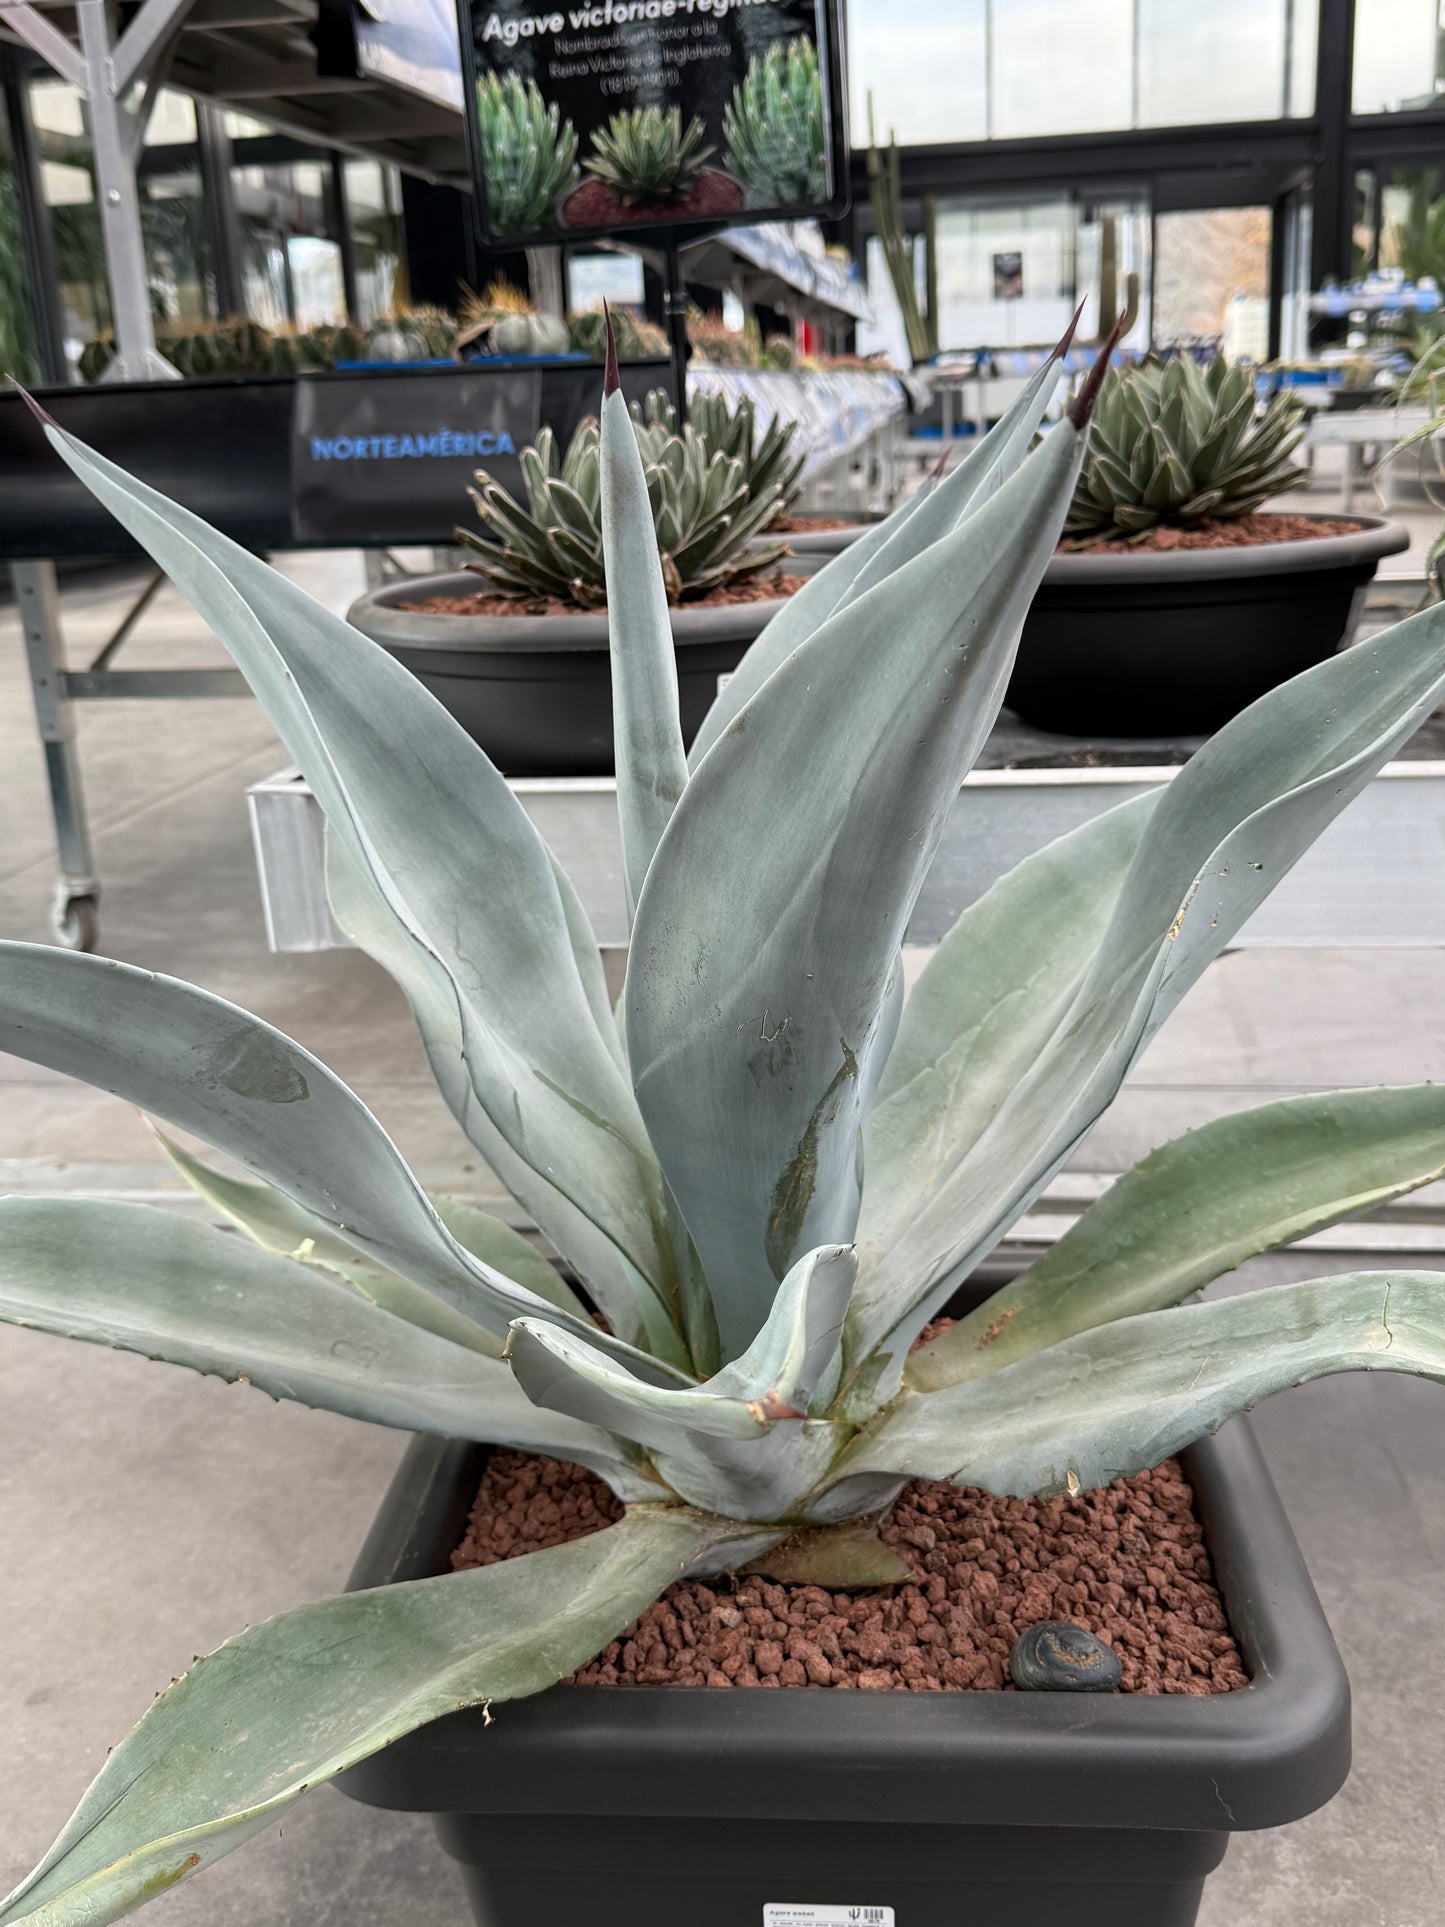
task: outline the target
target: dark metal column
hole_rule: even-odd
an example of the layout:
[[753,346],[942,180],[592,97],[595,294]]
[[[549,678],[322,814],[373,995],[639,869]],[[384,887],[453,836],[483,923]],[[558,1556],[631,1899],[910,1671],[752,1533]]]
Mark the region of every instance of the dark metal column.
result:
[[1282,353],[1282,329],[1286,249],[1286,233],[1289,199],[1288,195],[1278,195],[1271,206],[1271,229],[1269,271],[1269,289],[1267,358],[1272,361],[1277,360]]
[[1310,274],[1312,287],[1317,290],[1328,276],[1347,281],[1353,272],[1354,185],[1347,138],[1351,106],[1356,0],[1320,0],[1315,109],[1318,132],[1314,171]]
[[62,384],[70,378],[64,347],[64,322],[51,225],[43,195],[38,153],[23,70],[29,63],[27,57],[11,47],[0,46],[0,89],[11,140],[19,206],[21,233],[28,265],[27,286],[41,379],[48,384]]
[[339,151],[333,150],[330,161],[327,201],[339,248],[346,313],[353,320],[360,320],[358,301],[357,263],[344,170],[344,158]]
[[199,164],[209,257],[219,320],[246,313],[240,230],[236,212],[231,169],[233,157],[230,138],[225,130],[223,110],[211,102],[195,101]]

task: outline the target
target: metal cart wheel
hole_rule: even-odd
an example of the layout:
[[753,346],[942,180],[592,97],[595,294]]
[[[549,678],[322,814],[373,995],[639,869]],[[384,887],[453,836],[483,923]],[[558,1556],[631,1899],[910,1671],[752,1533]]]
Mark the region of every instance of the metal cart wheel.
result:
[[93,951],[98,940],[99,928],[98,898],[95,894],[61,896],[51,921],[58,941],[65,948],[85,952]]

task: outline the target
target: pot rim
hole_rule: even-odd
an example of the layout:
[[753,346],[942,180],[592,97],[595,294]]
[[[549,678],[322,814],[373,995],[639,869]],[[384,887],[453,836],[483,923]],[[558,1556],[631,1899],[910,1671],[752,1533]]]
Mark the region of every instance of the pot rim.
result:
[[[346,611],[347,622],[390,650],[467,653],[604,652],[610,647],[605,611],[558,615],[485,616],[432,613],[398,608],[399,602],[432,595],[458,595],[475,592],[480,578],[466,570],[388,583],[357,598]],[[670,611],[674,642],[677,647],[753,638],[788,603],[788,597],[771,598],[703,607],[678,606]],[[777,566],[785,573],[809,576],[832,558],[817,552],[786,555]]]
[[1155,583],[1226,577],[1266,576],[1375,565],[1386,556],[1408,549],[1411,536],[1400,522],[1382,516],[1302,514],[1300,519],[1315,521],[1353,520],[1361,526],[1351,533],[1248,546],[1130,553],[1056,553],[1049,561],[1043,582],[1049,587]]
[[[1349,1682],[1270,1475],[1246,1420],[1237,1418],[1181,1455],[1195,1494],[1214,1571],[1252,1683],[1230,1694],[1209,1697],[715,1689],[688,1687],[558,1687],[487,1713],[473,1708],[421,1728],[339,1778],[341,1791],[372,1804],[412,1811],[570,1814],[1169,1829],[1215,1832],[1278,1826],[1322,1806],[1346,1780],[1350,1761]],[[347,1586],[353,1590],[443,1572],[474,1498],[487,1446],[418,1437],[406,1453]]]

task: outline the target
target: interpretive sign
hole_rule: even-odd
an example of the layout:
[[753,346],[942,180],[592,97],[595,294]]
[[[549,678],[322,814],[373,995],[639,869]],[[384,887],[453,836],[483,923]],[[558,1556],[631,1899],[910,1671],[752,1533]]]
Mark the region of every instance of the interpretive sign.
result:
[[458,0],[470,146],[482,237],[491,246],[554,242],[655,227],[681,230],[841,212],[847,205],[846,133],[838,0],[565,0],[551,9],[521,0]]

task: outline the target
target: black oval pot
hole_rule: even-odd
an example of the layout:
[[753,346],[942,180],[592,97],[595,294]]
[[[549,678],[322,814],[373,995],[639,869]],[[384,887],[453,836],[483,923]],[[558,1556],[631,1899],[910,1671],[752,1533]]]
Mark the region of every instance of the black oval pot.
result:
[[[610,670],[606,613],[495,617],[428,614],[401,608],[405,602],[476,593],[482,579],[466,572],[392,583],[361,596],[348,611],[348,620],[408,667],[457,719],[503,773],[510,776],[611,775],[614,769]],[[689,746],[718,692],[719,678],[734,671],[744,652],[787,599],[771,599],[701,608],[680,607],[672,611],[683,735]],[[799,555],[781,565],[789,574],[811,574],[827,557]]]
[[[479,1927],[544,1927],[577,1920],[591,1927],[764,1927],[764,1907],[824,1907],[822,1919],[949,1927],[972,1921],[1068,1922],[1070,1927],[1189,1927],[1232,1830],[1280,1826],[1324,1804],[1343,1782],[1349,1767],[1349,1685],[1268,1472],[1243,1419],[1184,1453],[1218,1583],[1250,1676],[1248,1688],[1217,1697],[745,1689],[558,1687],[528,1700],[457,1713],[408,1735],[337,1779],[341,1792],[371,1805],[432,1814],[444,1848],[461,1862]],[[444,1573],[474,1497],[488,1448],[419,1438],[405,1456],[349,1583],[352,1590]]]
[[1276,685],[1327,659],[1350,639],[1367,584],[1382,558],[1409,546],[1406,529],[1382,518],[1361,517],[1358,533],[1245,548],[1143,553],[1056,555],[1050,562],[1025,624],[1006,702],[1026,723],[1067,735],[1152,736],[1209,734]]

